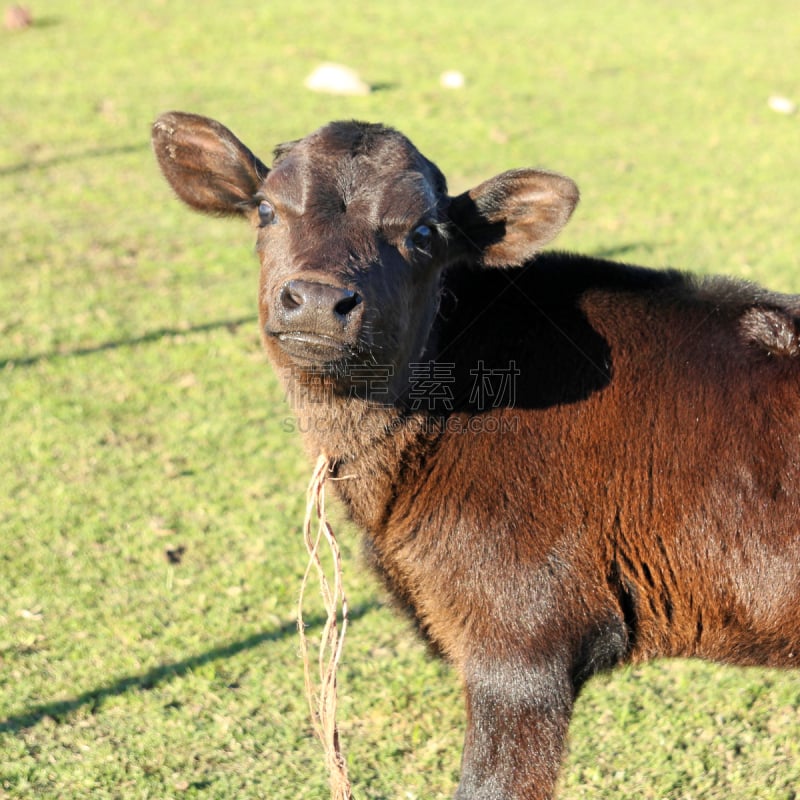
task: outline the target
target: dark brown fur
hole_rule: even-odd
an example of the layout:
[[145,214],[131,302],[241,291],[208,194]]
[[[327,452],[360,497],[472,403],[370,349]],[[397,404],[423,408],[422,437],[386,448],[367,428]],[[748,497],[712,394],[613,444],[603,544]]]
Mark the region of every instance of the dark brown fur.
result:
[[[285,385],[311,453],[325,452],[335,465],[337,491],[362,531],[377,572],[463,677],[468,714],[459,800],[529,800],[552,797],[574,698],[585,680],[600,669],[659,656],[695,656],[734,664],[794,666],[800,653],[800,300],[731,281],[699,279],[565,254],[534,254],[562,228],[577,201],[577,190],[567,178],[527,169],[505,173],[456,198],[448,197],[442,173],[398,133],[379,126],[338,122],[281,149],[272,172],[220,124],[192,115],[171,113],[154,125],[154,146],[162,169],[179,196],[200,211],[245,215],[258,227],[258,250],[262,265],[260,307],[265,346]],[[507,393],[478,391],[482,377],[505,377]]]

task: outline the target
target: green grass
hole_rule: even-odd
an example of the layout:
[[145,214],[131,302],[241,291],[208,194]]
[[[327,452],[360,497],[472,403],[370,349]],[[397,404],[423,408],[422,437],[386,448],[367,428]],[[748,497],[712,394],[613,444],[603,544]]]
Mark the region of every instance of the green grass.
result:
[[[320,798],[327,793],[321,755],[308,726],[293,614],[305,557],[299,532],[310,465],[286,423],[290,412],[260,352],[255,317],[256,268],[246,227],[191,215],[170,196],[148,148],[149,124],[164,109],[191,110],[221,118],[266,157],[274,143],[302,135],[333,118],[367,118],[398,126],[444,169],[456,190],[512,166],[541,165],[572,175],[582,188],[584,201],[559,246],[649,264],[737,274],[786,291],[799,291],[797,210],[800,205],[799,117],[777,115],[766,106],[772,93],[800,99],[800,24],[794,0],[699,0],[695,3],[629,2],[391,3],[203,3],[184,0],[92,3],[54,1],[32,7],[39,24],[24,32],[0,32],[0,437],[0,796],[15,798]],[[562,798],[795,798],[800,781],[800,676],[672,662],[619,671],[591,682],[577,707],[560,794]],[[341,674],[341,726],[357,797],[390,800],[447,798],[456,786],[463,717],[456,677],[420,645],[360,564],[356,534],[340,522],[353,618]],[[345,61],[382,89],[365,98],[334,98],[305,92],[301,80],[321,60]],[[438,75],[451,67],[465,72],[468,87],[460,93],[439,88]],[[168,563],[167,550],[183,547],[180,564]],[[308,610],[317,632],[320,608]]]

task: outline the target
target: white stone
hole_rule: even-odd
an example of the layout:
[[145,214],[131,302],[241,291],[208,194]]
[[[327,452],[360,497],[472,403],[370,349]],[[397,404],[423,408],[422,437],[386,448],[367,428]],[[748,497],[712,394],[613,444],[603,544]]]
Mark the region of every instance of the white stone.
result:
[[444,88],[453,89],[460,89],[464,87],[466,80],[462,72],[455,70],[449,70],[442,73],[440,77],[440,83]]
[[778,113],[787,114],[794,114],[797,110],[797,104],[788,98],[783,96],[774,95],[769,98],[768,103],[770,109]]
[[344,95],[366,95],[370,93],[371,87],[363,81],[356,71],[346,66],[332,63],[324,63],[319,66],[306,78],[304,85],[310,90],[324,93]]

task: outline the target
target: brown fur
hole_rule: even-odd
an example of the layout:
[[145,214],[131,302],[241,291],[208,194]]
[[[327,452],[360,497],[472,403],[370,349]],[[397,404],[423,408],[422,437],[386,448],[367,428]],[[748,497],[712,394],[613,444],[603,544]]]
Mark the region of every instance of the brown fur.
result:
[[[271,172],[223,126],[193,115],[171,113],[154,125],[154,145],[161,167],[178,194],[196,209],[246,216],[257,226],[261,274],[260,312],[266,350],[284,382],[311,454],[326,453],[342,480],[334,485],[365,538],[372,562],[392,594],[408,607],[429,640],[451,660],[463,677],[468,717],[458,800],[531,800],[552,797],[573,702],[583,682],[600,669],[659,656],[696,656],[735,664],[794,666],[800,656],[800,341],[800,301],[727,280],[706,281],[566,254],[535,254],[564,225],[578,199],[569,179],[528,169],[505,173],[456,198],[448,197],[442,173],[398,133],[380,126],[338,122],[283,148]],[[512,380],[513,393],[475,391],[486,376]],[[374,369],[382,380],[364,378]]]

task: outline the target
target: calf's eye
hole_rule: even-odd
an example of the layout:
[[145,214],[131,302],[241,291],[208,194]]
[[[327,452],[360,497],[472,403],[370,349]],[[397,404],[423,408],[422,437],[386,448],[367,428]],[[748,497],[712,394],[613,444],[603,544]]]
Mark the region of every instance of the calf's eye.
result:
[[409,243],[413,249],[427,253],[430,249],[433,237],[433,230],[427,225],[421,224],[412,231],[409,237]]
[[259,224],[260,228],[274,223],[276,219],[276,213],[274,208],[267,200],[261,200],[258,206]]

